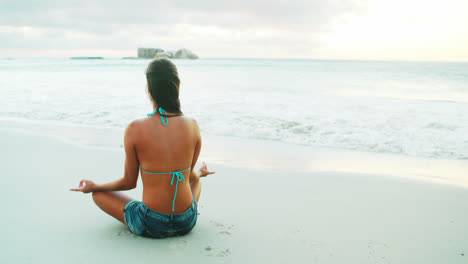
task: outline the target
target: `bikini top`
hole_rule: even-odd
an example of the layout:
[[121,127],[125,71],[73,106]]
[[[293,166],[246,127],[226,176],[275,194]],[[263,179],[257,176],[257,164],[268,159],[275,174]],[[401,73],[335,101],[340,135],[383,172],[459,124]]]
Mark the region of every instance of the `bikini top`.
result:
[[[179,171],[161,173],[157,173],[144,170],[140,164],[140,169],[144,172],[151,174],[157,174],[161,175],[166,174],[172,174],[171,183],[172,186],[174,183],[174,179],[177,178],[175,185],[175,191],[172,208],[172,212],[174,210],[175,201],[177,193],[178,182],[182,182],[181,181],[185,183],[185,176],[181,173],[188,170],[192,167],[189,167],[186,169]],[[166,111],[160,107],[153,112],[146,115],[149,116],[154,115],[158,111],[161,117],[161,121],[164,126],[168,126],[168,117],[176,116],[178,115],[167,115]]]
[[178,115],[167,115],[167,113],[163,108],[159,107],[159,108],[155,110],[151,113],[148,113],[147,116],[151,116],[158,112],[159,112],[162,124],[165,126],[169,125],[168,124],[168,117],[180,116]]

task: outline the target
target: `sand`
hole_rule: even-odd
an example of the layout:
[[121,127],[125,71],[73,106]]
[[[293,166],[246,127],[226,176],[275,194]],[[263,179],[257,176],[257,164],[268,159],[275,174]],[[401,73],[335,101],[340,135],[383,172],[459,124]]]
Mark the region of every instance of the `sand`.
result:
[[[53,138],[2,128],[0,132],[2,187],[0,194],[3,206],[0,222],[2,226],[0,263],[161,263],[165,262],[178,263],[193,261],[197,263],[284,263],[294,261],[307,263],[468,263],[468,188],[452,184],[440,184],[387,173],[367,173],[347,172],[340,169],[333,171],[300,171],[286,163],[278,169],[237,165],[233,166],[219,163],[207,164],[218,173],[204,180],[199,206],[199,219],[193,231],[185,236],[160,240],[138,237],[132,234],[120,223],[99,210],[93,203],[90,195],[70,192],[69,188],[74,187],[83,177],[102,182],[122,176],[124,155],[123,150],[110,150],[77,146]],[[141,181],[137,189],[128,192],[136,198],[141,198]],[[284,163],[284,160],[271,160],[272,164]],[[251,150],[262,153],[262,149]],[[265,156],[269,155],[266,147]]]

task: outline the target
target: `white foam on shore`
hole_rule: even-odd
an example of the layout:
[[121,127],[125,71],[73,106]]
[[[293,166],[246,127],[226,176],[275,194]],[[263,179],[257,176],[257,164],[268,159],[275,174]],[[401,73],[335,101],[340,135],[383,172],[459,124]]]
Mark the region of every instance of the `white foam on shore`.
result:
[[[198,119],[203,134],[211,136],[222,136],[279,141],[293,144],[381,153],[403,154],[408,156],[447,159],[468,159],[468,63],[372,62],[356,61],[278,60],[236,60],[230,59],[194,61],[175,61],[179,70],[181,81],[180,97],[183,112]],[[56,121],[90,126],[123,128],[132,120],[143,117],[153,109],[146,93],[145,70],[149,60],[102,60],[21,59],[0,62],[0,117],[20,118],[34,120]]]
[[[210,164],[220,164],[228,166],[261,170],[274,170],[293,173],[300,172],[345,172],[371,174],[388,175],[461,186],[468,186],[468,160],[441,159],[412,157],[401,155],[347,150],[291,144],[278,141],[247,139],[233,137],[203,136],[203,146],[200,158]],[[81,147],[107,149],[115,151],[122,151],[124,130],[119,128],[107,128],[69,124],[61,122],[52,122],[36,121],[8,118],[0,118],[0,128],[17,130],[29,133],[54,137],[64,141]]]

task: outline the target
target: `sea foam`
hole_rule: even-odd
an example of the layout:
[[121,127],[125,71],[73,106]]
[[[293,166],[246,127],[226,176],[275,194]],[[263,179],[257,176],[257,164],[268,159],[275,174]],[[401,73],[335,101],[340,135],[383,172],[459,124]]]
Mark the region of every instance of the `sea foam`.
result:
[[[468,159],[468,63],[379,62],[298,60],[264,60],[202,59],[195,61],[176,61],[180,73],[181,85],[180,93],[183,113],[197,118],[203,134],[279,141],[294,144],[435,158]],[[0,117],[50,121],[122,129],[132,120],[145,117],[152,109],[146,93],[145,71],[149,60],[122,60],[16,59],[0,61]]]

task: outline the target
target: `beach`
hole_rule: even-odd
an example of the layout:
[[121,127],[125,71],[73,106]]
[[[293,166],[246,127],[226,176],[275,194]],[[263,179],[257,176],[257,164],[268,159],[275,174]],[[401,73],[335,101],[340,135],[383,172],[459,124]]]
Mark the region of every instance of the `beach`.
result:
[[[0,222],[2,227],[0,263],[150,263],[167,261],[173,263],[193,261],[197,263],[283,263],[292,261],[309,263],[468,263],[468,229],[468,103],[466,63],[249,59],[202,59],[195,61],[176,61],[181,80],[180,96],[183,113],[198,120],[203,140],[199,163],[204,161],[215,174],[203,179],[198,221],[194,229],[186,236],[160,240],[138,237],[130,233],[124,225],[99,210],[89,195],[68,191],[84,178],[103,183],[122,177],[124,167],[123,134],[128,122],[144,117],[152,109],[146,91],[144,73],[149,60],[72,60],[60,58],[17,58],[0,62],[0,165],[4,190],[0,194],[5,206]],[[142,189],[140,180],[137,187],[127,193],[140,201]]]
[[[295,169],[294,163],[278,160],[271,163],[283,163],[280,169],[257,168],[241,165],[232,166],[214,162],[207,164],[217,173],[204,179],[199,206],[199,219],[194,230],[186,236],[159,240],[138,237],[130,233],[121,223],[102,212],[93,204],[91,196],[68,191],[84,177],[101,183],[119,177],[123,174],[124,154],[122,150],[79,146],[54,137],[1,127],[0,132],[3,189],[1,196],[5,209],[0,222],[5,227],[2,233],[0,263],[94,263],[103,262],[126,263],[150,263],[162,261],[177,263],[192,261],[199,263],[284,263],[288,261],[315,263],[466,263],[468,251],[468,189],[460,184],[443,184],[405,176],[335,171],[303,171]],[[257,144],[251,147],[253,152],[263,152],[268,156],[268,142],[263,142],[260,150]],[[141,181],[138,187],[128,193],[136,199],[141,199]],[[210,137],[204,139],[206,152],[210,153]],[[224,151],[233,153],[240,149],[224,147]],[[200,160],[205,157],[203,149]]]
[[[108,264],[187,263],[222,264],[468,264],[468,48],[468,0],[429,1],[419,0],[252,1],[66,1],[2,1],[0,32],[0,134],[1,212],[0,264]],[[127,199],[113,194],[81,192],[95,190],[120,190],[134,187],[136,171],[145,168],[145,203],[126,203],[123,220],[120,213]],[[189,223],[193,229],[184,236],[158,239],[134,235],[151,233],[149,225],[159,230],[164,227],[168,234],[183,233],[178,227]],[[178,212],[190,199],[189,186],[197,204],[197,223],[193,212],[156,219],[162,213]],[[144,190],[139,173],[136,188],[121,193],[141,202]],[[200,149],[199,157],[189,177],[188,165]],[[202,176],[200,199],[197,178]]]

